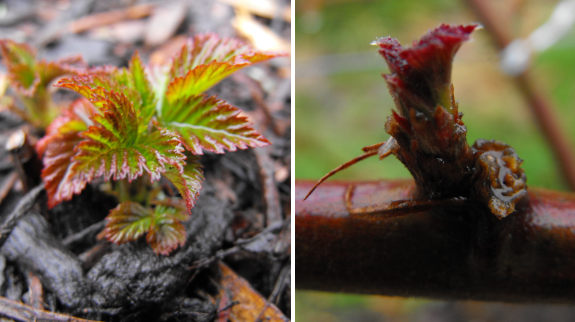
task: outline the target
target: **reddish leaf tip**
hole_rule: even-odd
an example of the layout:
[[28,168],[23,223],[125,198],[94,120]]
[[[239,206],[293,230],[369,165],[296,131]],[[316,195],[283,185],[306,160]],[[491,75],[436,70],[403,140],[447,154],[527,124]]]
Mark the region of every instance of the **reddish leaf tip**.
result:
[[452,105],[451,86],[451,73],[453,57],[463,42],[469,39],[471,33],[480,27],[476,24],[466,25],[451,25],[443,24],[430,31],[419,40],[414,42],[411,47],[404,47],[395,39],[388,37],[378,39],[373,43],[380,47],[379,53],[384,57],[390,68],[391,74],[384,76],[393,95],[397,96],[396,103],[398,110],[403,117],[410,119],[408,109],[414,109],[430,117],[437,106],[442,106],[453,114],[458,112]]

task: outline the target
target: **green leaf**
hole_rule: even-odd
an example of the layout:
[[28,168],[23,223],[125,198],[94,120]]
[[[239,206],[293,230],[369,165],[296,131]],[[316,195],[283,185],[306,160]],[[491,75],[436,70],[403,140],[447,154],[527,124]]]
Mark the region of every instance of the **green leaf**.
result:
[[276,57],[286,55],[282,53],[268,53],[256,51],[247,44],[237,39],[229,38],[220,38],[215,34],[208,33],[206,34],[199,34],[190,39],[173,61],[169,75],[172,80],[168,87],[166,95],[171,102],[184,98],[201,94],[228,76],[242,68]]
[[10,82],[12,86],[16,91],[18,93],[22,95],[31,97],[36,91],[41,81],[40,76],[37,70],[33,67],[26,65],[15,65],[8,68],[8,75]]
[[10,40],[2,40],[0,43],[0,50],[3,57],[3,61],[7,68],[10,80],[12,85],[17,92],[25,96],[33,96],[38,88],[45,88],[56,78],[66,74],[75,74],[83,70],[87,65],[80,56],[76,56],[49,62],[42,60],[37,62],[36,55],[36,51],[31,47],[26,44],[17,43]]
[[106,218],[107,222],[106,226],[103,232],[107,239],[111,242],[118,244],[120,244],[136,240],[149,230],[152,222],[153,216],[152,212],[147,208],[136,202],[126,201],[119,204],[116,208],[112,209]]
[[171,181],[180,193],[186,204],[188,210],[189,212],[193,208],[202,186],[202,182],[204,178],[201,169],[201,165],[199,162],[199,158],[195,156],[190,156],[186,161],[187,163],[182,170],[172,166],[168,167],[167,171],[163,175],[170,181]]
[[194,154],[203,154],[202,149],[218,153],[223,153],[227,150],[234,151],[238,148],[242,149],[265,146],[271,144],[268,140],[251,127],[246,117],[237,116],[241,111],[222,100],[218,100],[215,96],[209,97],[202,95],[186,98],[181,98],[164,105],[160,120],[164,126],[179,133],[186,148]]
[[162,173],[166,172],[168,164],[182,172],[185,157],[182,153],[183,149],[179,137],[176,133],[165,129],[155,130],[147,135],[141,135],[137,132],[141,122],[137,117],[132,103],[121,93],[102,91],[106,98],[100,109],[102,114],[95,114],[92,119],[95,124],[79,135],[84,139],[74,148],[74,154],[67,167],[65,174],[57,184],[57,188],[48,194],[51,205],[71,199],[73,195],[82,191],[87,183],[91,182],[94,178],[102,176],[106,179],[120,180],[126,178],[131,181],[142,175],[144,170],[149,173],[152,181],[159,179]]
[[136,52],[130,62],[128,72],[130,76],[128,78],[141,96],[142,104],[140,108],[143,119],[145,124],[151,119],[155,112],[155,108],[157,103],[152,85],[145,71],[145,67],[137,51]]
[[4,60],[4,64],[8,66],[13,65],[27,65],[32,66],[35,62],[36,52],[34,48],[26,44],[22,43],[18,43],[11,40],[7,39],[0,41],[0,48]]
[[146,238],[147,242],[149,243],[156,254],[168,255],[171,251],[175,250],[178,246],[184,246],[186,239],[185,227],[180,222],[181,218],[185,218],[187,220],[188,217],[185,209],[181,209],[159,205],[154,209],[154,217],[150,227],[150,230]]
[[36,68],[36,52],[30,45],[18,43],[10,40],[2,40],[0,43],[0,50],[2,54],[4,64],[8,70],[8,74],[11,84],[17,92],[23,95],[32,96],[40,82],[40,75]]

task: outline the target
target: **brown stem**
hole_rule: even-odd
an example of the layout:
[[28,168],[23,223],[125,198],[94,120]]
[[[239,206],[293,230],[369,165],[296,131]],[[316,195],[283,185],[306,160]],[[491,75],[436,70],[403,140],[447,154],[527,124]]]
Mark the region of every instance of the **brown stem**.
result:
[[[552,105],[548,97],[535,82],[528,71],[513,78],[521,93],[531,107],[535,120],[538,124],[547,140],[558,162],[565,179],[571,190],[575,190],[575,154],[571,144],[561,127],[554,113]],[[496,45],[500,50],[506,47],[513,39],[502,22],[506,20],[499,16],[489,6],[488,1],[482,0],[465,0],[474,13],[479,18],[481,22],[492,37]]]
[[397,296],[416,296],[446,299],[465,299],[518,302],[552,302],[575,303],[575,260],[572,255],[575,251],[575,234],[572,229],[575,225],[575,195],[534,188],[529,189],[530,198],[522,201],[513,215],[499,220],[484,206],[472,202],[465,205],[445,203],[431,210],[416,209],[411,213],[398,217],[355,215],[349,213],[346,206],[345,194],[350,184],[354,184],[353,204],[360,207],[382,202],[409,198],[413,191],[414,181],[403,180],[374,182],[325,182],[308,200],[303,201],[304,194],[315,184],[310,181],[295,181],[295,262],[296,288],[314,290]]

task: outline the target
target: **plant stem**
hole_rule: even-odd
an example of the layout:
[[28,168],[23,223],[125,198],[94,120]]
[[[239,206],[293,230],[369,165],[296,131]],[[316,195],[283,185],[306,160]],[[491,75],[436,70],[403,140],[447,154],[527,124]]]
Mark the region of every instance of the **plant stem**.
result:
[[310,181],[295,181],[295,232],[296,288],[326,291],[399,296],[416,296],[447,299],[465,299],[518,302],[529,301],[575,303],[575,260],[572,255],[575,251],[575,216],[575,195],[534,188],[529,189],[530,198],[523,199],[514,214],[499,221],[485,206],[471,202],[464,206],[446,203],[432,210],[414,211],[403,216],[389,218],[382,215],[350,215],[343,197],[350,183],[356,186],[352,202],[355,208],[409,198],[414,187],[413,180],[365,182],[344,183],[340,182],[325,182],[305,201],[301,200],[314,183]]
[[131,200],[130,195],[129,187],[130,183],[129,183],[128,183],[125,179],[116,181],[117,183],[117,189],[120,203],[122,202],[129,201]]

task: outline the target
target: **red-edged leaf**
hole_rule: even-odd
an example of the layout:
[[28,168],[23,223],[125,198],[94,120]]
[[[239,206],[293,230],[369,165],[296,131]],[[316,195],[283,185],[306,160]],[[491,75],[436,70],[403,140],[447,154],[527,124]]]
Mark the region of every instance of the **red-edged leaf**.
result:
[[167,98],[172,101],[194,95],[199,95],[228,76],[242,68],[260,62],[276,57],[287,55],[283,53],[268,53],[256,51],[247,44],[237,39],[229,38],[220,38],[215,34],[209,33],[205,34],[199,34],[190,39],[173,61],[169,75],[172,80],[168,87]]
[[186,239],[186,232],[184,227],[180,221],[184,217],[186,221],[188,217],[185,209],[181,209],[159,205],[154,209],[154,217],[148,234],[146,239],[156,254],[168,255],[171,251],[175,250],[178,246],[184,246]]
[[91,118],[98,112],[88,100],[81,98],[71,103],[68,107],[61,110],[61,115],[58,117],[47,127],[45,136],[37,142],[35,147],[38,155],[42,156],[46,150],[50,142],[59,135],[66,134],[71,132],[79,134],[81,132],[87,130],[89,126],[93,125]]
[[102,106],[106,103],[105,92],[115,91],[123,93],[134,106],[138,117],[142,118],[140,125],[139,132],[141,133],[147,130],[148,124],[154,114],[157,101],[150,82],[146,74],[144,65],[137,51],[129,63],[129,68],[117,69],[111,66],[99,67],[91,69],[80,75],[70,78],[60,80],[56,86],[70,89],[75,91],[87,98],[93,103],[98,106]]
[[162,175],[171,181],[180,193],[186,204],[188,210],[189,212],[193,208],[202,186],[202,182],[204,178],[201,169],[201,165],[198,157],[192,156],[187,158],[186,162],[187,162],[182,171],[179,170],[175,167],[168,167],[167,171]]
[[107,239],[112,243],[120,244],[135,240],[147,233],[147,240],[156,254],[160,254],[167,255],[179,246],[183,246],[186,240],[186,234],[185,229],[181,222],[189,219],[189,215],[185,207],[180,202],[171,200],[156,201],[156,206],[154,210],[147,208],[136,202],[127,201],[122,203],[112,210],[106,219],[108,221],[103,232]]
[[174,101],[164,105],[160,120],[164,126],[179,133],[186,148],[195,154],[203,154],[202,149],[218,153],[224,153],[224,150],[234,151],[238,148],[243,149],[250,147],[259,147],[269,145],[269,141],[250,126],[247,118],[239,116],[240,110],[213,96],[198,95]]
[[[53,196],[57,192],[59,184],[65,175],[74,154],[75,147],[80,143],[82,139],[79,135],[81,132],[86,130],[91,123],[90,118],[97,112],[90,102],[84,99],[78,99],[71,104],[67,109],[63,110],[62,115],[53,121],[46,131],[46,135],[36,143],[36,149],[39,155],[44,155],[43,160],[44,167],[42,171],[42,178],[49,196]],[[49,198],[49,207],[54,207],[57,203],[53,199]]]
[[117,207],[110,211],[109,215],[106,217],[107,223],[103,233],[109,241],[118,244],[120,244],[136,240],[150,230],[153,217],[152,211],[149,209],[136,202],[126,201],[119,204]]
[[150,175],[152,180],[157,180],[166,170],[167,164],[181,171],[185,157],[182,153],[183,149],[177,134],[168,130],[157,130],[147,135],[139,135],[138,130],[140,123],[135,113],[133,105],[123,93],[105,92],[106,101],[100,109],[103,114],[97,114],[93,116],[94,125],[80,135],[83,139],[74,150],[74,155],[66,170],[65,174],[59,182],[55,182],[56,187],[53,192],[48,194],[50,207],[64,200],[68,200],[74,195],[82,191],[87,183],[102,175],[107,180],[111,178],[118,180],[126,178],[131,181],[141,175],[145,169]]

